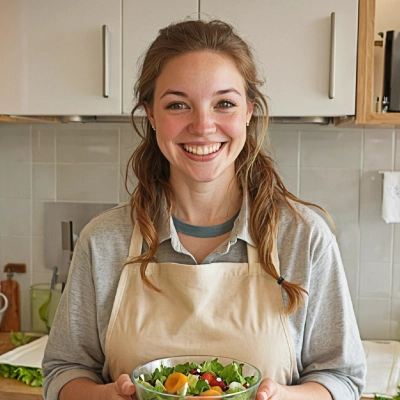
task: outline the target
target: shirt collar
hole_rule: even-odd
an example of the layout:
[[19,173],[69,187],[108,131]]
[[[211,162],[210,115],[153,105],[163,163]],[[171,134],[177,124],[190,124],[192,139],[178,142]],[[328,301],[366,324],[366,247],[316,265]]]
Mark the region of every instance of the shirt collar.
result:
[[[250,214],[250,208],[248,196],[244,195],[240,212],[234,224],[229,241],[233,243],[240,239],[255,247],[255,243],[251,236],[249,228]],[[170,239],[173,246],[180,244],[178,236],[171,217],[168,219],[167,207],[165,198],[163,198],[160,208],[161,208],[161,215],[158,226],[156,227],[160,244],[161,243]]]

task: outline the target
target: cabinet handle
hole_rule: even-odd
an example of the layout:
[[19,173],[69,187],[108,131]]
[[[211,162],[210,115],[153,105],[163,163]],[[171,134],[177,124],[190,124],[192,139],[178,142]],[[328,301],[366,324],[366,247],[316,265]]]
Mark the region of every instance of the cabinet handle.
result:
[[109,51],[110,53],[109,38],[109,30],[107,25],[103,25],[102,28],[102,37],[103,59],[103,97],[108,99],[109,95],[109,79],[110,61],[110,57]]
[[335,12],[331,12],[331,25],[330,56],[330,60],[329,83],[329,99],[333,99],[335,96],[335,70],[336,48],[336,29]]

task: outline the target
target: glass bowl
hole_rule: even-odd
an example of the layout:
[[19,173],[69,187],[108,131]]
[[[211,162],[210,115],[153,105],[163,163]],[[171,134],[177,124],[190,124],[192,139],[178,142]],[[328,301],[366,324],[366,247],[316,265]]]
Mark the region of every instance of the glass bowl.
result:
[[[180,399],[182,400],[195,397],[199,399],[215,399],[254,400],[262,378],[261,373],[257,368],[250,364],[237,360],[225,357],[211,356],[195,356],[178,356],[154,360],[139,366],[131,373],[131,378],[135,385],[137,400],[175,400]],[[193,363],[200,365],[207,361],[212,361],[216,359],[224,367],[236,361],[242,368],[242,375],[244,378],[249,377],[255,377],[252,380],[252,385],[244,390],[233,393],[224,394],[217,396],[204,396],[193,394],[174,394],[166,392],[161,392],[149,387],[142,383],[138,382],[139,379],[144,377],[146,381],[158,367],[159,371],[161,367],[174,367],[180,364]]]

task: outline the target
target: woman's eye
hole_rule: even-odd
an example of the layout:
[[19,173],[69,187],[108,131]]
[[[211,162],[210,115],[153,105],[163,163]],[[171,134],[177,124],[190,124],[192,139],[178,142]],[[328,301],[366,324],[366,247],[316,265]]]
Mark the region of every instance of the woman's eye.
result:
[[177,102],[179,103],[173,103],[168,105],[167,108],[170,109],[184,109],[188,108],[185,103],[181,103]]
[[220,101],[217,105],[217,108],[226,108],[233,107],[236,105],[232,102],[227,100],[222,100],[224,101]]

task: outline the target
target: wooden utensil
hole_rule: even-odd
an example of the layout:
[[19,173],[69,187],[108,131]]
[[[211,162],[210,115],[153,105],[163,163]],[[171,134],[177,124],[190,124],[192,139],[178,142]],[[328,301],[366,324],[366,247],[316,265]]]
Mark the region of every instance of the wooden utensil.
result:
[[3,294],[7,297],[9,304],[7,310],[6,310],[0,325],[0,331],[5,332],[20,332],[21,311],[20,288],[18,282],[12,279],[14,273],[26,273],[26,264],[8,263],[4,268],[4,272],[7,272],[7,279],[0,282],[0,289]]

